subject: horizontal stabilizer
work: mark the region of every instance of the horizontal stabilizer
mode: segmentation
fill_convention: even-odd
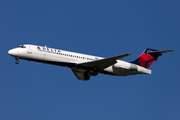
[[[174,50],[164,50],[160,51],[153,51],[147,53],[149,54],[159,54],[169,52],[176,51]]]

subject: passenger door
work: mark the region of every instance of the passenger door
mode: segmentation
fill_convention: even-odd
[[[27,47],[27,52],[28,54],[32,54],[32,47],[30,46]]]

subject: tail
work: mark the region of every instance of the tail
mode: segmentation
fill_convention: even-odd
[[[136,64],[143,67],[148,68],[151,66],[154,61],[157,61],[158,57],[162,55],[162,53],[171,52],[172,51],[176,51],[174,50],[167,50],[159,51],[154,49],[150,49],[148,48],[142,53],[144,54],[141,54],[138,58],[133,61],[129,62],[135,64]]]

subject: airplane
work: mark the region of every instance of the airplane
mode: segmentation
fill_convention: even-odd
[[[144,50],[144,51],[139,57],[134,60],[130,62],[119,60],[132,54],[128,53],[112,57],[106,58],[95,56],[78,53],[62,50],[58,49],[50,48],[46,46],[41,46],[29,44],[23,44],[25,45],[20,45],[19,47],[9,50],[8,53],[10,55],[16,59],[16,64],[19,64],[19,59],[21,59],[38,62],[37,63],[39,64],[39,62],[47,64],[49,64],[66,67],[70,68],[77,78],[78,79],[82,81],[86,81],[90,79],[91,76],[95,76],[99,74],[99,73],[107,75],[120,76],[124,76],[140,74],[151,74],[151,70],[147,68],[149,68],[151,64],[155,61],[157,61],[158,57],[162,55],[162,53],[170,52],[176,50],[164,50],[160,51],[153,49],[148,48]]]

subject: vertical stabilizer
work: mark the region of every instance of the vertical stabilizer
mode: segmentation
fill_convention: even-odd
[[[135,64],[136,64],[143,67],[148,68],[152,65],[152,63],[158,59],[158,57],[162,55],[162,53],[164,53],[173,51],[175,50],[166,50],[160,51],[153,49],[148,48],[142,53],[144,54],[141,54],[138,58],[133,61],[129,62]]]

